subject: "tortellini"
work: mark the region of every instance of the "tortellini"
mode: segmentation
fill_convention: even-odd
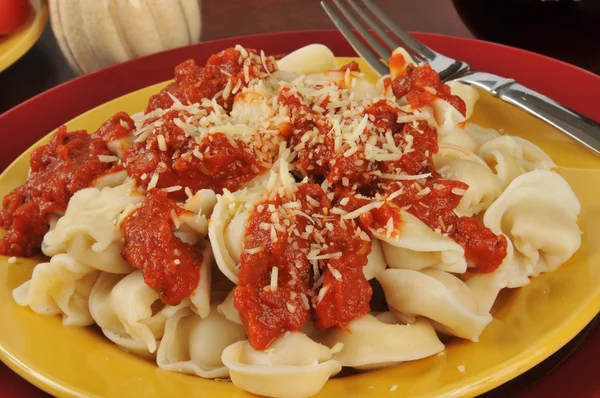
[[[473,216],[488,208],[493,201],[499,197],[502,192],[502,182],[489,168],[482,159],[472,153],[456,147],[440,146],[439,152],[433,157],[436,168],[446,179],[457,180],[466,183],[468,187],[454,212],[461,216]]]
[[[476,294],[480,310],[489,310],[500,290],[505,287],[512,288],[524,286],[529,283],[529,277],[553,270],[568,260],[579,249],[581,242],[581,233],[577,225],[577,217],[580,211],[579,201],[566,181],[557,173],[543,170],[526,173],[514,179],[499,198],[487,211],[483,219],[485,225],[497,234],[505,234],[508,241],[508,254],[499,268],[492,273],[474,275],[467,282]]]
[[[448,81],[446,84],[450,87],[452,95],[456,95],[464,101],[466,108],[465,119],[469,120],[472,115],[475,105],[479,98],[479,92],[472,86],[455,81]]]
[[[289,165],[285,159],[281,159],[274,168],[269,179],[258,180],[252,185],[234,193],[226,192],[217,196],[217,203],[214,208],[209,227],[209,237],[217,264],[220,270],[228,279],[237,284],[241,257],[243,250],[247,224],[254,207],[264,199],[281,190],[287,190],[296,185],[292,176],[289,172]],[[371,251],[367,257],[368,263],[363,269],[363,273],[368,280],[372,279],[387,266],[380,241],[374,240],[372,244]]]
[[[393,365],[401,362],[415,360],[436,354],[444,349],[444,347],[430,323],[425,319],[421,318],[411,325],[398,324],[397,318],[390,312],[374,315],[368,314],[352,321],[346,326],[347,330],[336,328],[329,329],[314,336],[316,340],[328,346],[334,350],[337,344],[341,347],[338,352],[333,353],[333,359],[338,361],[344,366],[348,366],[363,370],[369,370]]]
[[[127,174],[125,170],[121,170],[114,172],[105,174],[99,177],[92,183],[92,187],[96,188],[101,190],[107,187],[116,187],[125,183],[127,179]]]
[[[433,118],[429,119],[430,124],[437,126],[439,137],[439,144],[456,146],[471,152],[475,151],[479,145],[466,128],[466,118],[451,104],[441,99],[437,99],[432,102]]]
[[[537,275],[542,272],[551,271],[569,259],[581,245],[581,234],[577,224],[577,217],[580,212],[580,203],[568,184],[558,173],[542,170],[527,173],[515,179],[506,189],[499,199],[489,208],[484,217],[484,224],[494,232],[506,234],[512,241],[518,261],[522,261],[533,270],[532,275]]]
[[[391,62],[390,69],[390,77],[392,80],[399,76],[402,76],[406,74],[406,70],[408,66],[413,66],[413,67],[417,65],[411,55],[404,49],[404,48],[400,47],[393,50],[391,59],[397,59],[398,56],[401,56],[401,62]]]
[[[75,193],[69,202],[65,215],[58,220],[54,228],[45,235],[42,248],[46,255],[51,256],[65,252],[71,257],[81,263],[98,270],[112,273],[123,274],[131,272],[132,268],[120,255],[123,248],[122,233],[117,222],[136,208],[143,200],[144,196],[137,192],[131,183],[127,183],[114,188],[107,187],[100,190],[96,188],[83,189]]]
[[[217,196],[217,203],[213,210],[209,227],[209,237],[218,267],[223,274],[234,283],[238,283],[239,263],[242,252],[245,236],[245,226],[248,220],[250,211],[247,207],[252,209],[253,203],[257,203],[260,199],[258,192],[263,190],[261,186],[257,189],[246,189],[234,193],[226,192],[222,195]]]
[[[505,288],[514,288],[523,286],[529,284],[529,277],[531,270],[521,262],[514,260],[514,250],[512,242],[507,239],[507,256],[496,270],[490,273],[475,274],[468,279],[466,283],[472,291],[477,302],[478,312],[483,313],[490,311],[500,291]]]
[[[556,165],[545,152],[531,142],[519,137],[503,135],[491,140],[483,144],[477,153],[496,173],[502,182],[502,189],[506,188],[510,182],[523,173],[535,170],[549,170],[556,167]]]
[[[372,239],[371,244],[371,251],[367,257],[367,264],[363,268],[363,273],[366,279],[370,280],[374,278],[382,271],[387,267],[387,265],[381,241],[377,239]]]
[[[94,320],[100,327],[105,335],[123,348],[140,352],[147,356],[154,354],[164,331],[165,324],[167,317],[179,308],[188,308],[202,318],[208,317],[210,312],[211,271],[212,261],[210,246],[206,244],[200,269],[200,280],[198,286],[189,298],[184,299],[178,306],[165,306],[160,302],[158,292],[148,286],[144,281],[141,271],[137,270],[123,278],[118,275],[103,273],[95,284],[90,296],[89,305],[90,311]],[[163,307],[156,312],[157,305]]]
[[[337,68],[337,63],[334,55],[328,47],[320,44],[312,44],[301,48],[284,57],[278,61],[278,65],[281,70],[286,71],[293,72],[297,74],[306,74],[329,71]]]
[[[480,313],[475,296],[468,286],[454,275],[443,271],[432,269],[418,271],[406,269],[386,269],[377,278],[383,288],[388,306],[404,314],[424,316],[434,321],[434,327],[442,332],[474,341],[477,341],[484,328],[491,322],[492,316],[488,313]]]
[[[165,325],[164,334],[160,343],[157,356],[157,364],[161,369],[200,376],[206,378],[224,378],[229,377],[229,370],[222,364],[221,355],[226,347],[238,341],[244,340],[246,336],[244,328],[240,325],[228,320],[218,312],[215,304],[206,318],[202,318],[188,308],[182,308],[168,318]]]
[[[405,211],[401,211],[403,223],[397,232],[390,236],[383,232],[373,231],[375,237],[381,240],[384,254],[388,265],[392,268],[403,268],[419,270],[430,267],[451,272],[459,273],[466,272],[467,264],[464,254],[464,249],[453,240],[434,231],[413,215]]]
[[[179,216],[180,224],[174,231],[175,235],[184,242],[189,244],[194,245],[202,238],[206,236],[208,232],[208,217],[211,214],[216,203],[216,195],[213,190],[203,189],[198,191],[192,196],[186,200],[187,201],[180,206],[192,213],[185,213]]]
[[[150,357],[154,354],[163,335],[166,320],[165,307],[155,312],[153,307],[160,302],[158,293],[144,283],[141,271],[136,271],[124,277],[108,273],[104,273],[99,277],[90,294],[89,307],[91,315],[106,336],[116,344],[127,350],[143,356]]]
[[[272,343],[269,349],[262,351],[258,351],[253,348],[245,341],[234,343],[225,349],[222,356],[222,361],[229,370],[231,380],[236,386],[252,393],[271,397],[296,398],[312,396],[318,392],[329,378],[337,374],[341,369],[342,365],[332,358],[331,350],[327,347],[315,342],[305,335],[299,332],[288,332]]]
[[[30,307],[35,313],[47,315],[62,315],[62,321],[64,325],[87,326],[94,323],[88,307],[88,298],[96,280],[99,276],[100,272],[78,262],[66,254],[58,254],[45,263],[41,263],[36,266],[30,280],[13,290],[13,298],[18,305]]]
[[[242,325],[242,322],[238,311],[235,307],[234,302],[234,296],[235,288],[231,290],[222,303],[217,306],[217,310],[222,316],[228,320],[237,324]]]

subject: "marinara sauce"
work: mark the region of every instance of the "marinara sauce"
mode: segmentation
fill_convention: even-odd
[[[303,328],[311,312],[317,326],[324,329],[335,326],[343,327],[349,322],[369,312],[369,302],[373,291],[362,273],[362,268],[367,262],[367,256],[371,250],[370,241],[359,238],[351,222],[341,222],[339,216],[329,214],[331,203],[320,186],[306,183],[300,185],[295,195],[295,207],[289,207],[300,211],[305,215],[290,218],[290,223],[283,221],[284,230],[278,227],[272,232],[270,226],[273,222],[272,213],[288,202],[278,197],[255,206],[247,226],[238,284],[235,293],[235,303],[247,331],[249,342],[255,349],[265,349],[279,336],[287,331],[294,331]],[[309,250],[319,247],[320,266],[316,275],[310,260]],[[310,287],[312,279],[317,279],[315,286]],[[273,279],[278,280],[273,290]],[[273,276],[275,267],[277,275]]]
[[[106,121],[99,129],[94,132],[94,136],[103,140],[108,143],[120,140],[131,136],[135,128],[135,123],[127,113],[123,112],[118,112]]]
[[[402,188],[403,193],[393,199],[394,203],[421,220],[432,229],[450,237],[463,247],[465,251],[465,256],[472,266],[471,271],[481,273],[493,272],[501,264],[507,253],[507,242],[504,236],[495,234],[472,217],[459,217],[454,212],[469,185],[462,182],[434,177],[422,185],[411,181],[405,181],[382,185],[388,193]]]
[[[415,66],[410,65],[406,66],[406,74],[397,76],[391,83],[392,91],[397,98],[401,98],[405,96],[413,109],[417,109],[430,104],[437,98],[443,99],[453,106],[464,116],[466,115],[466,105],[462,99],[452,94],[449,86],[441,82],[439,75],[428,63],[423,65]],[[396,57],[402,57],[402,54],[395,54]]]
[[[155,187],[162,188],[180,186],[180,189],[171,193],[169,197],[182,200],[187,197],[184,188],[188,187],[194,192],[200,189],[212,189],[219,194],[225,189],[236,191],[244,184],[264,171],[253,154],[247,150],[244,143],[237,141],[233,142],[223,133],[213,133],[206,136],[198,144],[194,138],[189,136],[176,124],[176,119],[182,119],[189,115],[182,111],[173,110],[168,112],[160,119],[161,123],[145,141],[134,143],[125,154],[124,166],[129,176],[135,179],[138,186],[148,187],[156,173]]]
[[[336,149],[331,133],[332,127],[325,116],[315,113],[308,105],[300,93],[292,93],[283,89],[279,97],[280,103],[289,107],[292,113],[291,124],[292,128],[291,141],[292,148],[299,144],[297,167],[304,174],[325,178],[336,187],[342,186],[342,191],[352,186],[356,192],[372,197],[379,193],[389,194],[403,187],[404,192],[393,200],[396,204],[417,217],[431,228],[452,238],[465,249],[465,255],[476,272],[491,272],[499,266],[506,255],[507,242],[503,236],[497,236],[475,219],[455,216],[454,211],[468,186],[461,182],[442,179],[435,169],[432,156],[438,152],[438,131],[424,120],[399,124],[398,119],[406,114],[399,107],[385,100],[378,100],[366,106],[364,111],[378,134],[390,134],[395,146],[404,148],[402,156],[398,160],[376,161],[367,161],[363,146],[349,155]],[[397,98],[406,96],[413,108],[421,108],[439,97],[449,102],[464,115],[466,107],[460,98],[451,94],[449,87],[441,82],[438,75],[428,65],[406,67],[402,54],[396,54],[393,60],[396,68],[401,72],[391,84]],[[412,181],[394,183],[384,178],[378,178],[376,173],[416,175],[424,175],[423,184]],[[303,137],[313,130],[319,130],[319,139],[311,146],[302,146]],[[375,209],[360,218],[369,217],[383,210]],[[397,220],[393,220],[393,225],[398,225]]]
[[[65,211],[69,200],[74,193],[91,185],[94,180],[108,171],[112,166],[108,163],[100,160],[99,155],[111,155],[103,139],[89,135],[84,131],[76,131],[68,133],[65,126],[61,126],[51,138],[49,143],[33,151],[30,161],[31,172],[26,182],[6,195],[2,201],[3,207],[0,213],[0,225],[9,231],[0,242],[0,254],[12,256],[31,256],[38,252],[44,236],[49,228],[48,215],[53,214],[60,214]]]
[[[308,240],[300,236],[275,229],[271,215],[285,201],[278,195],[275,199],[266,201],[256,206],[247,224],[243,251],[240,262],[239,282],[234,294],[234,302],[247,332],[249,342],[255,349],[265,349],[279,336],[287,331],[295,331],[301,329],[308,320],[309,312],[311,269],[307,256],[309,245]],[[305,233],[309,221],[298,216],[294,221],[294,228],[300,234]]]
[[[363,273],[363,268],[368,262],[367,256],[371,251],[371,242],[358,236],[355,225],[350,221],[345,221],[338,215],[329,215],[332,203],[319,185],[305,185],[305,197],[301,199],[304,208],[311,209],[311,203],[308,199],[309,196],[319,202],[321,214],[330,216],[324,219],[315,219],[319,230],[311,235],[311,244],[322,247],[319,255],[331,257],[321,260],[321,271],[322,285],[317,293],[314,317],[316,327],[323,329],[338,326],[343,328],[347,323],[364,315],[370,311],[369,303],[372,296],[372,289]],[[317,278],[317,288],[320,282]]]
[[[134,267],[142,270],[145,283],[150,287],[158,291],[161,299],[166,305],[177,305],[185,298],[190,296],[198,285],[200,278],[200,269],[202,262],[202,247],[198,245],[193,246],[180,240],[174,233],[174,218],[187,212],[168,198],[167,193],[161,190],[153,189],[147,193],[146,197],[140,208],[127,217],[121,225],[124,235],[124,248],[122,254],[125,260]]]
[[[175,67],[175,80],[150,99],[145,112],[150,112],[156,109],[166,109],[172,106],[173,102],[172,95],[186,105],[201,102],[202,99],[211,99],[227,85],[229,79],[234,88],[239,82],[244,86],[248,85],[247,78],[251,79],[263,72],[271,73],[277,69],[275,61],[266,57],[264,62],[252,59],[252,61],[247,63],[247,70],[245,71],[243,62],[244,56],[238,49],[230,48],[211,56],[204,67],[199,67],[193,59],[188,60]],[[233,103],[233,95],[226,100],[221,96],[217,100],[226,110],[230,110]],[[248,49],[248,54],[253,59],[256,55],[256,51]]]

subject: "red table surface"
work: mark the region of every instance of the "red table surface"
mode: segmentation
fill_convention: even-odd
[[[312,42],[319,42],[329,46],[340,56],[353,56],[353,50],[336,31],[309,31],[236,38],[202,44],[202,52],[198,46],[182,48],[132,61],[91,74],[51,90],[5,113],[0,116],[0,131],[12,131],[17,125],[20,131],[31,131],[41,134],[52,130],[61,124],[84,112],[109,100],[137,89],[171,78],[173,66],[191,56],[203,63],[208,55],[238,42],[248,47],[263,48],[269,54],[279,54]],[[474,68],[516,78],[536,90],[555,99],[595,120],[600,121],[600,110],[596,102],[579,100],[595,92],[600,92],[600,78],[579,68],[539,55],[499,45],[478,41],[426,34],[415,34],[418,38],[435,49],[455,58],[469,60]],[[535,376],[519,380],[517,390],[521,390],[518,396],[523,398],[554,397],[600,397],[600,377],[595,376],[600,366],[600,327],[578,348],[576,352],[556,369],[539,380]],[[49,396],[27,382],[0,363],[0,397],[44,397]],[[0,170],[5,167],[40,136],[12,136],[11,145],[0,146]],[[573,80],[569,90],[565,90],[561,84],[550,84],[556,76],[569,73]],[[28,117],[33,109],[44,110],[44,118]],[[106,85],[106,81],[119,81],[120,85]],[[503,62],[497,62],[501,53]],[[94,96],[88,95],[91,91],[96,92]],[[561,362],[556,358],[549,361]],[[521,68],[522,63],[529,68]]]

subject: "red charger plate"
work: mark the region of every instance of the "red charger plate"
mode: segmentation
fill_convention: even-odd
[[[257,35],[213,41],[176,49],[136,59],[83,76],[49,90],[0,115],[0,129],[9,145],[0,146],[0,170],[4,169],[19,155],[40,138],[63,123],[107,101],[155,83],[171,79],[174,66],[187,59],[193,58],[202,65],[211,54],[238,44],[251,48],[259,48],[271,55],[287,53],[310,43],[321,43],[329,47],[338,56],[356,56],[355,52],[337,31],[321,30]],[[596,121],[600,121],[600,109],[597,105],[597,95],[600,91],[600,76],[563,62],[537,54],[502,45],[476,40],[415,32],[416,37],[435,50],[448,56],[468,62],[472,68],[515,79],[535,90],[550,97]],[[567,396],[572,397],[600,397],[600,383],[594,373],[600,362],[600,331],[594,331],[595,321],[563,349],[513,382],[487,394],[495,396],[508,396],[529,386],[520,396],[527,397]],[[10,371],[5,365],[0,364],[0,397],[22,396],[42,397],[47,395]],[[582,348],[565,361],[566,357],[582,344]],[[538,382],[539,378],[552,369],[551,373]]]

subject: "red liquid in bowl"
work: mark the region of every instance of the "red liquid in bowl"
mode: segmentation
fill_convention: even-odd
[[[600,39],[600,1],[596,0],[452,0],[462,20],[478,39],[501,43],[548,55],[585,68],[600,74],[600,53],[596,50]]]

